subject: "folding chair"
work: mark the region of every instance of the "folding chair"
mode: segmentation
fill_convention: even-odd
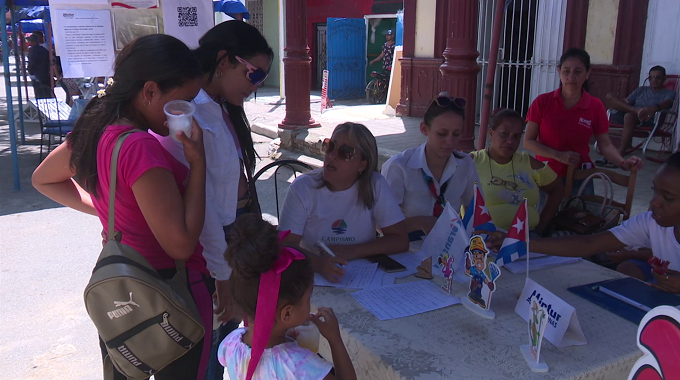
[[[47,155],[51,151],[53,139],[58,136],[60,145],[66,135],[71,132],[75,123],[88,101],[87,99],[78,99],[74,100],[74,106],[70,107],[64,102],[55,98],[47,98],[45,99],[35,99],[36,108],[39,110],[38,114],[41,130],[40,155],[40,162],[43,158],[43,146],[45,142],[45,137],[47,137]]]
[[[677,92],[672,108],[656,112],[653,126],[646,126],[640,125],[636,126],[633,133],[633,137],[644,139],[643,141],[625,152],[625,154],[629,154],[642,147],[643,156],[651,161],[661,163],[665,162],[664,153],[673,151],[673,147],[675,140],[675,126],[678,114],[678,106],[680,102],[680,75],[668,75],[663,88]],[[647,154],[647,148],[653,140],[661,145],[658,151],[654,154]],[[613,135],[620,135],[624,125],[610,123],[610,134],[612,129],[616,130]],[[610,116],[610,111],[608,110],[606,115]],[[597,149],[597,142],[595,145]]]
[[[297,173],[305,173],[311,171],[313,167],[303,162],[296,160],[280,160],[270,163],[262,168],[253,176],[252,180],[256,181],[266,172],[273,168],[276,168],[274,172],[274,188],[277,214],[277,218],[280,218],[279,209],[278,179],[277,178],[279,171],[282,167],[286,167],[292,171],[294,176],[297,177]],[[263,196],[260,200],[261,202],[264,198]]]

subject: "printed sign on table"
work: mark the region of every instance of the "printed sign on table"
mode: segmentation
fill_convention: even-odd
[[[544,307],[547,311],[548,317],[545,334],[545,338],[557,347],[562,347],[587,344],[587,341],[583,333],[577,318],[576,311],[573,307],[531,279],[527,278],[522,292],[514,311],[521,316],[525,321],[529,322],[530,316],[530,306],[535,300],[540,307]]]

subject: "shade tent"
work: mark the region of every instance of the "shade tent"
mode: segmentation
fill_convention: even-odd
[[[213,6],[214,12],[220,12],[224,13],[235,19],[237,14],[242,14],[243,19],[248,20],[250,19],[250,14],[244,4],[237,0],[213,0]]]
[[[34,20],[22,20],[18,22],[21,26],[23,32],[26,33],[32,33],[36,31],[44,31],[44,28],[45,29],[43,20],[36,19]]]
[[[24,20],[43,19],[48,21],[50,20],[49,7],[47,6],[27,6],[20,9],[15,10],[15,20],[19,21]]]
[[[13,189],[17,191],[21,190],[18,160],[16,132],[16,121],[14,117],[14,106],[11,79],[10,77],[11,73],[9,59],[10,48],[8,38],[7,17],[0,17],[0,35],[2,43],[4,73],[9,131],[11,151],[11,160],[13,172]],[[0,0],[0,10],[3,14],[7,14],[7,10],[11,11],[10,15],[12,36],[15,40],[15,46],[18,46],[18,36],[16,22],[20,19],[42,18],[49,17],[49,12],[45,11],[49,1],[39,0],[16,0],[10,1],[4,0]],[[23,107],[21,93],[21,71],[18,66],[20,62],[18,58],[19,53],[19,49],[15,49],[15,55],[17,68],[16,72],[18,92],[19,120],[23,140]],[[21,8],[17,9],[17,7],[30,7],[28,8]],[[18,12],[20,18],[16,17]]]

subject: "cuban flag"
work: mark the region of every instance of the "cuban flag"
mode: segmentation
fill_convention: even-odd
[[[527,201],[525,198],[519,208],[513,220],[513,223],[509,230],[497,255],[496,263],[498,266],[502,266],[528,254],[529,231],[528,216]]]
[[[485,200],[479,187],[475,183],[474,188],[474,195],[465,211],[465,214],[463,219],[463,223],[469,236],[473,235],[475,231],[482,230],[492,232],[496,231],[496,227],[492,220],[491,216],[488,209],[485,204]]]

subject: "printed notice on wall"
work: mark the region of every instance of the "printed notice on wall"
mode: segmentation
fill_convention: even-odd
[[[161,5],[163,15],[164,33],[176,37],[192,48],[198,47],[198,40],[210,29],[214,26],[214,14],[212,1],[206,0],[162,0]]]
[[[111,4],[112,7],[116,7],[130,9],[149,9],[158,7],[158,0],[121,0],[119,1],[112,1]]]
[[[115,58],[114,53],[110,10],[60,10],[54,12],[59,21],[55,23],[60,30],[55,30],[55,40],[59,47],[64,77],[69,78],[108,76],[113,74],[112,66]]]

